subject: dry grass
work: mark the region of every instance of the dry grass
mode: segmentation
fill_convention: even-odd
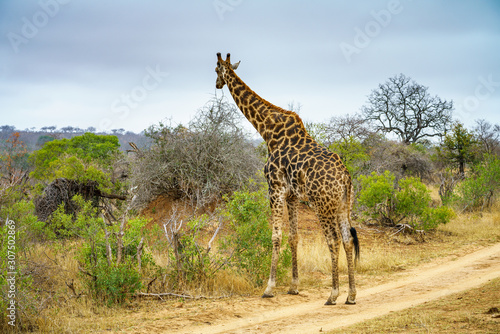
[[[361,226],[357,226],[361,247],[361,259],[357,264],[356,271],[362,282],[364,277],[386,277],[394,273],[400,272],[426,262],[449,255],[460,255],[474,250],[480,247],[500,241],[500,205],[493,208],[488,212],[459,214],[446,225],[442,225],[435,231],[429,232],[421,236],[403,234],[388,230],[384,231]],[[309,233],[299,243],[299,270],[302,283],[314,285],[318,284],[318,274],[325,279],[329,279],[331,272],[331,264],[330,255],[324,237],[317,230],[315,233]],[[347,274],[347,266],[344,252],[341,248],[339,263],[340,274]]]
[[[496,279],[482,287],[453,295],[431,302],[345,328],[330,333],[478,333],[498,333],[500,326],[500,314],[490,311],[500,309],[500,279]],[[460,255],[480,247],[500,242],[500,206],[498,205],[489,212],[460,214],[447,224],[440,226],[427,242],[420,245],[421,252],[417,251],[408,253],[408,249],[416,250],[414,246],[407,247],[394,256],[397,262],[416,261],[414,265],[434,257],[449,255]],[[368,262],[366,266],[376,268],[377,256],[363,259]],[[391,255],[386,260],[391,261]]]
[[[464,243],[475,242],[487,242],[487,243],[500,241],[500,204],[498,203],[489,211],[474,213],[464,213],[459,215],[449,223],[439,227],[439,231],[447,232],[457,237],[455,241]]]
[[[498,333],[500,326],[500,291],[500,279],[496,279],[476,289],[451,295],[425,304],[371,320],[362,323],[337,330],[329,333],[437,333]]]
[[[136,310],[147,310],[154,313],[165,307],[164,302],[149,300],[134,299],[124,305],[111,308],[97,304],[91,298],[84,295],[77,297],[65,284],[73,281],[77,295],[85,290],[80,284],[78,276],[78,265],[75,259],[76,244],[68,243],[62,246],[47,245],[38,245],[31,250],[30,258],[41,270],[34,283],[40,293],[39,303],[43,304],[38,315],[36,323],[39,332],[50,333],[84,333],[94,331],[105,331],[134,326],[133,319],[125,315]],[[460,255],[474,250],[480,247],[500,241],[500,207],[496,206],[491,212],[461,214],[434,232],[426,234],[423,240],[411,236],[397,235],[362,226],[357,226],[361,247],[361,260],[357,266],[357,275],[359,286],[374,284],[374,281],[386,281],[394,274],[439,257],[453,254]],[[315,222],[310,222],[310,226],[300,232],[301,238],[299,245],[299,268],[301,279],[301,288],[306,289],[321,286],[329,286],[331,269],[330,255],[324,239]],[[193,295],[199,294],[217,296],[244,295],[258,295],[261,291],[256,289],[244,277],[230,271],[221,271],[215,276],[190,291]],[[410,311],[386,318],[379,327],[359,327],[361,332],[379,332],[385,326],[404,332],[401,328],[410,328],[412,332],[427,331],[436,320],[434,312],[415,313]],[[168,260],[165,254],[153,253],[154,261],[160,265],[166,265]],[[347,273],[345,255],[341,250],[340,271],[343,276]],[[474,326],[477,317],[473,313],[467,326]],[[445,315],[441,315],[443,324],[447,322]],[[466,319],[467,315],[463,312],[460,319]]]

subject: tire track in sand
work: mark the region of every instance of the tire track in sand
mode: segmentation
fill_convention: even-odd
[[[443,263],[435,264],[429,264],[410,270],[405,277],[394,281],[362,290],[358,290],[357,305],[351,305],[339,304],[335,306],[323,306],[324,299],[317,299],[296,305],[279,307],[276,309],[267,311],[263,314],[252,314],[239,319],[198,327],[185,328],[178,333],[201,333],[205,334],[228,333],[313,333],[323,332],[350,325],[414,306],[454,293],[474,288],[500,276],[500,243]],[[340,295],[338,301],[342,303],[346,296]]]

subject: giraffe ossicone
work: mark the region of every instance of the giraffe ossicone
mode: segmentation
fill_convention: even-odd
[[[273,249],[269,281],[262,297],[267,298],[274,296],[273,290],[276,285],[276,273],[280,250],[282,235],[281,227],[284,216],[284,207],[287,206],[290,229],[289,242],[292,255],[292,279],[288,294],[298,294],[299,279],[297,259],[298,231],[298,204],[301,199],[307,200],[313,207],[318,218],[331,255],[332,267],[332,291],[325,305],[334,305],[339,294],[339,286],[338,263],[340,246],[342,242],[346,254],[348,269],[349,289],[346,304],[355,304],[356,294],[354,272],[354,262],[359,256],[359,243],[356,231],[351,222],[351,213],[354,197],[351,176],[339,156],[320,145],[308,134],[299,116],[295,113],[276,106],[260,97],[245,84],[235,72],[240,62],[231,65],[229,52],[223,61],[221,53],[217,53],[217,66],[215,70],[217,74],[216,88],[221,89],[226,85],[239,109],[265,140],[268,148],[268,157],[265,167],[265,174],[269,187],[269,194],[272,216],[272,237]]]

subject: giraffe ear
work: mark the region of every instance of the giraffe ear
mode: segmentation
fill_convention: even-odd
[[[239,61],[236,63],[231,65],[233,70],[236,70],[238,67],[241,61]]]

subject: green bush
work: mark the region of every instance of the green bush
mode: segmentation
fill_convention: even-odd
[[[245,274],[255,285],[260,286],[267,280],[270,270],[272,251],[273,247],[272,242],[272,231],[269,223],[270,217],[270,212],[269,201],[267,195],[267,187],[263,183],[257,191],[244,190],[235,192],[227,202],[226,215],[230,222],[233,233],[222,240],[221,244],[221,248],[227,252],[232,254],[231,265],[241,272]],[[285,236],[282,241],[282,250],[280,256],[280,260],[277,271],[277,279],[282,280],[291,264],[291,252]]]
[[[68,237],[76,237],[82,240],[82,245],[78,248],[77,259],[79,263],[80,276],[90,295],[98,301],[104,302],[109,305],[123,302],[132,294],[142,287],[141,267],[154,264],[151,256],[145,252],[141,258],[141,266],[139,268],[138,253],[144,241],[143,228],[148,221],[142,217],[128,220],[125,225],[124,230],[120,232],[120,224],[107,225],[103,218],[99,217],[97,208],[92,205],[91,201],[85,201],[81,196],[75,195],[72,200],[79,209],[76,217],[65,213],[63,205],[55,212],[51,223],[47,228],[47,235],[54,239],[61,235]]]
[[[394,195],[396,205],[395,206],[395,211],[398,218],[407,220],[410,225],[415,226],[419,225],[419,222],[429,208],[431,202],[430,191],[418,178],[412,177],[402,178],[398,183],[399,188]]]
[[[338,141],[333,142],[329,147],[330,150],[339,154],[343,163],[349,171],[353,178],[356,178],[362,171],[365,167],[365,163],[370,159],[369,155],[367,153],[367,149],[359,140],[352,136],[346,138]]]
[[[0,272],[0,331],[8,328],[12,329],[11,323],[21,330],[26,330],[36,323],[41,307],[39,297],[34,291],[32,272],[33,272],[33,264],[29,258],[30,248],[40,238],[44,223],[38,222],[37,217],[32,213],[34,205],[31,201],[22,200],[0,208],[0,268],[3,268]],[[11,301],[15,301],[15,316],[6,308],[10,306]]]
[[[103,258],[99,258],[98,263],[92,269],[92,273],[90,277],[86,274],[82,274],[86,286],[95,300],[99,300],[107,303],[109,306],[113,304],[125,302],[129,297],[137,291],[142,288],[141,277],[134,264],[130,259],[124,263],[109,265]]]
[[[422,219],[420,220],[418,228],[424,230],[435,229],[438,225],[447,223],[455,216],[455,212],[449,207],[445,206],[434,208],[428,208],[423,212]]]
[[[361,189],[358,194],[358,203],[363,207],[368,208],[363,212],[366,214],[372,219],[392,224],[394,216],[394,207],[393,203],[394,185],[395,176],[389,171],[386,171],[382,174],[377,174],[376,172],[372,172],[370,176],[360,175],[358,179]]]
[[[169,254],[172,266],[168,271],[171,280],[170,285],[177,289],[182,288],[183,283],[189,283],[196,282],[200,284],[213,276],[222,266],[218,254],[212,254],[208,248],[199,243],[200,233],[208,228],[211,218],[207,215],[201,215],[190,220],[182,230],[174,228],[169,231],[169,240],[172,250]]]
[[[118,137],[109,135],[98,135],[91,133],[87,133],[68,139],[62,139],[50,141],[45,143],[42,148],[34,152],[30,157],[31,161],[34,165],[34,169],[30,174],[31,177],[43,181],[50,182],[58,178],[65,178],[78,181],[84,183],[88,181],[94,181],[98,183],[100,190],[107,192],[113,190],[118,191],[122,185],[118,182],[111,182],[112,167],[120,155]]]
[[[358,194],[358,201],[362,209],[362,214],[367,217],[373,219],[386,226],[395,226],[399,224],[408,224],[415,230],[427,230],[436,228],[440,224],[445,224],[452,218],[454,214],[453,210],[445,206],[435,208],[431,207],[431,199],[430,192],[427,188],[418,178],[412,177],[403,178],[399,180],[397,187],[394,186],[394,176],[390,171],[386,171],[382,174],[373,173],[368,176],[360,176],[358,179],[361,185],[361,189]]]
[[[483,161],[475,165],[470,175],[456,187],[455,202],[461,210],[483,210],[484,208],[488,208],[494,203],[495,195],[500,187],[500,159],[492,155],[487,155]]]

